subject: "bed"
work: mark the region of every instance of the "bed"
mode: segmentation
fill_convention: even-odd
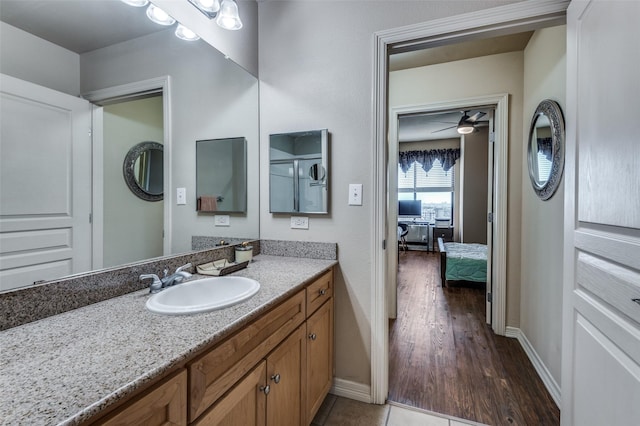
[[[444,243],[442,238],[438,238],[438,244],[441,255],[440,269],[443,288],[450,281],[462,281],[481,282],[483,283],[487,281],[487,246],[483,244],[476,244],[458,243],[452,242]]]

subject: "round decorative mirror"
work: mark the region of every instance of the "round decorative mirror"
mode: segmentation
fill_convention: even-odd
[[[125,158],[123,165],[123,173],[126,184],[133,193],[140,198],[147,201],[159,201],[163,199],[163,145],[159,143],[150,141],[146,141],[138,144],[130,149]]]
[[[325,176],[325,170],[321,163],[313,163],[309,168],[309,176],[312,181],[320,181],[324,180]]]
[[[565,137],[564,120],[560,106],[554,101],[546,99],[542,101],[538,106],[532,118],[528,143],[528,166],[530,179],[534,190],[540,199],[547,200],[552,197],[558,187],[561,180],[564,166],[564,155]]]

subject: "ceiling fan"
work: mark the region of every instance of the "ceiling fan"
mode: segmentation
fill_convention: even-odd
[[[439,132],[450,129],[455,128],[459,134],[469,134],[476,131],[476,126],[481,122],[477,121],[487,113],[481,111],[477,111],[474,115],[469,116],[470,109],[466,111],[461,111],[463,115],[457,124],[441,129],[431,132],[434,133]]]

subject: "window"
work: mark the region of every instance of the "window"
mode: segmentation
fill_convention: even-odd
[[[398,165],[398,200],[422,200],[422,219],[431,223],[435,222],[435,219],[446,218],[452,220],[453,216],[454,174],[454,167],[447,172],[443,170],[442,165],[439,160],[435,160],[431,169],[428,174],[423,169],[420,164],[414,162],[405,174]]]

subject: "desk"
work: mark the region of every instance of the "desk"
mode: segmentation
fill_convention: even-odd
[[[433,227],[432,236],[432,251],[436,251],[437,242],[438,238],[442,238],[444,242],[449,242],[453,241],[453,233],[454,229],[451,225],[446,227]]]

